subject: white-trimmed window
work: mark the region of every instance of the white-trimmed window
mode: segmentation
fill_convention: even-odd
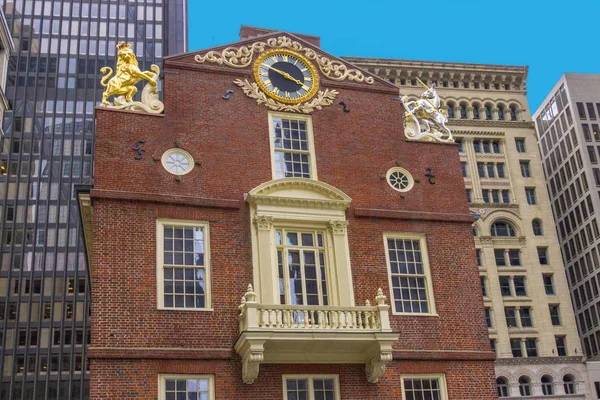
[[[174,400],[183,399],[187,400],[191,399],[198,400],[215,400],[214,385],[214,375],[159,375],[159,400]]]
[[[284,400],[338,400],[342,397],[340,395],[339,380],[337,375],[283,375],[283,386]]]
[[[269,121],[270,139],[272,154],[272,163],[273,179],[286,178],[300,178],[317,179],[316,166],[311,117],[293,114],[269,113]]]
[[[175,220],[157,220],[157,278],[158,308],[167,309],[205,310],[211,308],[210,287],[209,227],[207,222],[195,222]]]
[[[280,294],[280,304],[307,305],[328,305],[328,296],[325,237],[324,231],[302,231],[291,229],[276,229],[276,240]]]
[[[403,399],[408,400],[448,400],[445,377],[445,375],[428,375],[422,376],[410,375],[401,376]]]
[[[432,284],[425,238],[424,235],[384,233],[384,239],[390,287],[390,292],[392,296],[394,314],[406,313],[429,314],[435,314],[435,309]]]

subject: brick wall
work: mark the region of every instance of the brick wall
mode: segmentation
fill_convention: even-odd
[[[363,305],[366,298],[373,299],[380,286],[389,300],[390,296],[382,232],[413,232],[426,234],[438,316],[391,316],[392,328],[401,335],[394,347],[394,359],[384,380],[375,385],[367,383],[363,365],[263,365],[255,385],[242,384],[240,359],[231,349],[238,335],[237,307],[248,283],[252,282],[252,254],[248,205],[243,201],[245,193],[271,178],[267,109],[246,96],[231,82],[238,77],[249,79],[249,71],[194,64],[190,55],[168,59],[165,64],[165,116],[97,109],[97,124],[93,200],[93,218],[91,399],[155,399],[158,372],[214,372],[218,399],[282,399],[281,373],[339,373],[343,399],[401,399],[399,373],[447,373],[450,399],[493,399],[493,369],[470,225],[467,220],[451,222],[452,217],[469,215],[456,146],[409,142],[403,138],[400,104],[392,98],[396,92],[379,80],[373,85],[322,80],[321,88],[336,88],[340,93],[335,104],[312,114],[319,180],[337,187],[353,199],[347,218],[355,302]],[[156,252],[156,218],[169,218],[210,221],[210,233],[213,311],[157,311]],[[164,151],[177,145],[190,152],[199,164],[179,181],[165,171],[159,159]],[[382,177],[390,167],[400,165],[420,181],[404,197],[391,189]],[[141,160],[135,160],[132,148],[138,140],[143,140],[146,152]],[[182,352],[130,349],[135,347],[189,349]],[[432,168],[436,176],[434,185],[424,177],[426,168]],[[344,100],[351,112],[346,114],[336,102]],[[234,93],[227,102],[220,97],[234,87]],[[103,348],[123,348],[109,355]],[[405,214],[397,219],[392,213]]]

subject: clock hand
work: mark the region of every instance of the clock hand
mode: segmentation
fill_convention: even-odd
[[[300,81],[296,79],[288,73],[285,72],[272,67],[268,65],[264,65],[268,68],[280,74],[286,78],[295,82],[300,85],[304,84]]]

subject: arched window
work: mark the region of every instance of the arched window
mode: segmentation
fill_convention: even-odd
[[[512,225],[507,222],[503,221],[497,221],[492,225],[491,230],[491,235],[493,236],[506,237],[515,237],[516,235],[515,229],[514,229]]]
[[[485,108],[486,120],[492,120],[493,116],[492,111],[492,107],[490,105],[486,105]]]
[[[517,119],[518,113],[517,108],[515,105],[511,105],[510,108],[510,120],[513,121],[517,121]]]
[[[480,115],[479,111],[480,105],[478,104],[474,104],[473,107],[473,118],[478,120],[479,118],[480,120]]]
[[[505,118],[505,111],[504,106],[500,105],[498,108],[498,119],[500,120],[504,120]]]
[[[541,221],[539,219],[535,219],[532,221],[532,225],[533,231],[535,236],[542,236],[543,234]]]
[[[497,387],[498,397],[509,397],[509,387],[507,379],[502,377],[498,377],[496,380]]]
[[[463,103],[463,104],[460,105],[460,111],[461,119],[466,119],[468,118],[467,105]]]
[[[448,117],[451,118],[455,118],[455,108],[453,103],[448,103],[447,107],[448,113]]]
[[[519,387],[520,395],[523,396],[530,396],[532,395],[532,391],[531,382],[529,378],[525,376],[521,376],[518,381],[519,383]]]
[[[573,376],[569,374],[568,374],[563,377],[564,388],[565,394],[574,394],[576,393],[575,384],[575,380]]]
[[[554,394],[553,387],[553,380],[551,376],[545,375],[541,378],[542,387],[542,391],[544,396],[552,395]]]

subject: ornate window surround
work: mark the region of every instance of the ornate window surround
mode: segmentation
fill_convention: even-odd
[[[329,286],[329,305],[355,306],[347,234],[346,228],[348,224],[344,213],[351,201],[350,197],[332,186],[312,179],[294,178],[283,178],[264,183],[253,189],[245,197],[250,206],[252,224],[251,233],[253,256],[253,280],[258,302],[265,304],[280,304],[277,260],[275,248],[275,236],[277,228],[300,229],[320,229],[326,232],[325,239]]]

